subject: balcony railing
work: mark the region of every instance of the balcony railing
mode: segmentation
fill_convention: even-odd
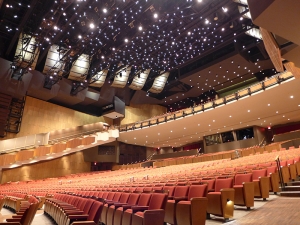
[[[153,126],[164,123],[169,121],[176,120],[189,116],[202,112],[206,111],[211,110],[220,106],[232,103],[236,101],[262,92],[277,86],[282,83],[286,82],[286,81],[294,79],[292,73],[285,71],[274,76],[268,79],[250,86],[244,89],[242,89],[234,93],[219,99],[192,107],[170,113],[147,120],[128,124],[119,126],[119,131],[122,132],[130,131],[140,129],[147,127]]]

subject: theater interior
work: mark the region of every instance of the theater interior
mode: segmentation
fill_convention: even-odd
[[[52,1],[32,0],[0,0],[0,224],[31,225],[201,225],[230,224],[234,225],[263,224],[299,224],[300,170],[300,2],[296,0],[59,0]]]

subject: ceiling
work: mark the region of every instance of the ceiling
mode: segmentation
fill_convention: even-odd
[[[44,100],[90,114],[101,116],[99,108],[112,103],[115,95],[124,101],[126,105],[135,104],[159,104],[174,109],[185,107],[205,99],[207,93],[221,94],[249,82],[254,82],[275,74],[273,67],[266,52],[262,41],[245,33],[253,28],[257,28],[248,16],[248,8],[244,1],[222,0],[170,0],[162,1],[152,0],[144,1],[122,0],[83,0],[50,1],[34,0],[17,1],[3,0],[0,4],[0,57],[11,62],[15,59],[15,55],[18,39],[21,32],[28,34],[34,37],[37,44],[39,53],[35,59],[36,67],[23,76],[24,81],[29,74],[33,74],[29,84],[27,94]],[[55,47],[61,55],[59,63],[63,67],[46,70],[48,55]],[[151,92],[155,79],[167,73],[168,75],[162,91],[158,93]],[[78,73],[73,71],[74,66],[80,57],[90,63]],[[145,82],[140,90],[133,89],[131,84],[143,78]],[[118,81],[126,76],[125,83]],[[146,77],[142,76],[146,71],[150,72]],[[46,85],[47,78],[51,82]]]
[[[170,147],[179,147],[184,146],[190,143],[199,142],[205,136],[212,134],[221,133],[232,130],[254,126],[266,127],[295,122],[300,121],[300,94],[299,90],[300,80],[296,79],[281,84],[280,85],[244,99],[241,99],[231,104],[224,105],[220,107],[184,118],[170,121],[166,123],[126,132],[121,132],[118,140],[126,143],[157,148]]]

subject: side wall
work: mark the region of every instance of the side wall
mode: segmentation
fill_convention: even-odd
[[[19,133],[17,134],[8,133],[6,139],[14,138],[24,136],[47,132],[69,128],[71,128],[87,124],[90,124],[98,122],[106,122],[111,124],[111,119],[100,117],[93,116],[76,111],[41,100],[37,99],[27,96],[22,120],[21,129]]]
[[[127,106],[125,108],[125,118],[121,120],[121,125],[132,123],[139,121],[145,120],[155,116],[161,115],[165,113],[166,113],[166,108],[162,106],[156,105],[145,104],[141,105],[135,105],[131,104],[133,105]]]
[[[11,181],[17,181],[32,180],[43,179],[53,177],[58,177],[76,173],[89,172],[91,167],[91,163],[84,161],[83,151],[82,151],[72,154],[59,158],[49,161],[42,162],[34,164],[11,169],[6,169],[2,170],[2,176],[1,183],[5,183]]]

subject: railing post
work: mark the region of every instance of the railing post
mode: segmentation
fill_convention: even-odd
[[[279,156],[277,156],[275,160],[276,162],[279,175],[280,180],[281,190],[284,191],[285,187],[285,185],[283,179],[281,167],[280,162]]]

